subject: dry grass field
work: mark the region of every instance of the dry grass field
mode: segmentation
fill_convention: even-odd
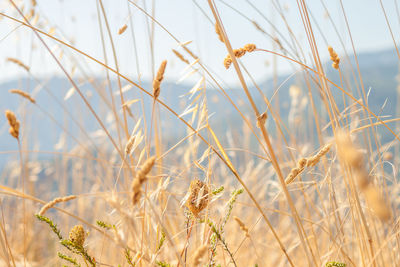
[[[365,83],[357,55],[358,42],[346,11],[346,1],[334,0],[335,11],[325,7],[326,0],[315,1],[299,0],[287,1],[296,18],[289,15],[288,7],[278,0],[265,1],[270,9],[257,9],[262,1],[182,0],[173,2],[191,6],[192,10],[163,10],[164,1],[136,0],[89,0],[94,28],[86,29],[99,38],[94,46],[83,46],[63,29],[73,24],[77,32],[86,25],[79,17],[60,25],[53,24],[45,6],[57,2],[68,5],[68,1],[41,1],[3,0],[0,7],[1,44],[15,45],[15,55],[1,55],[1,67],[14,69],[20,80],[17,87],[6,88],[7,105],[1,106],[3,130],[1,144],[8,144],[1,152],[0,205],[0,266],[340,266],[365,267],[400,266],[400,235],[399,218],[400,190],[397,167],[400,163],[399,109],[391,113],[385,112],[385,102],[378,103],[382,110],[370,107],[370,95],[379,94],[380,90]],[[381,29],[390,42],[394,57],[399,63],[400,55],[396,42],[400,18],[396,1],[375,0],[377,18],[386,26]],[[176,34],[167,26],[165,12],[175,17],[182,12],[193,12],[207,26],[187,36],[199,36],[190,40],[182,33]],[[51,65],[67,84],[68,88],[49,86],[49,76],[35,74]],[[120,20],[109,14],[110,5],[121,6],[125,13]],[[272,76],[270,86],[265,86],[259,67]],[[239,29],[231,28],[232,19],[247,21]],[[178,84],[186,91],[182,94],[170,94]],[[319,27],[319,18],[332,27],[329,31]],[[312,4],[321,6],[321,14],[313,13]],[[254,10],[258,20],[244,10]],[[340,19],[329,15],[331,11],[340,14]],[[391,89],[400,97],[400,87]],[[79,13],[80,6],[75,6],[73,12]],[[145,32],[144,40],[137,32]],[[89,4],[82,0],[82,9]],[[394,3],[395,9],[385,7]],[[208,48],[199,52],[202,45]]]

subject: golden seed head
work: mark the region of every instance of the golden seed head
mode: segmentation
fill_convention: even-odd
[[[158,70],[156,77],[153,81],[153,95],[155,99],[158,98],[158,97],[160,93],[160,85],[164,77],[164,74],[167,62],[165,59],[161,64]]]
[[[256,49],[256,45],[254,44],[246,44],[243,48],[235,49],[233,49],[233,53],[235,56],[235,57],[239,58],[243,56],[248,52],[252,52]],[[227,55],[224,60],[224,65],[227,70],[230,66],[232,62],[232,59],[230,55]]]
[[[142,184],[147,180],[147,175],[151,170],[155,163],[156,159],[154,156],[150,158],[146,160],[146,161],[142,166],[141,170],[137,171],[135,179],[132,182],[131,189],[132,187],[132,201],[133,205],[137,204],[139,201],[142,193],[141,188]]]
[[[244,47],[244,49],[248,52],[252,52],[256,49],[256,45],[254,44],[246,44]]]
[[[5,113],[7,119],[10,126],[9,132],[13,137],[17,139],[19,138],[19,134],[20,124],[18,120],[17,120],[15,115],[12,111],[8,110],[6,110]]]
[[[79,247],[83,247],[84,241],[85,243],[86,234],[82,225],[75,225],[71,230],[69,234],[69,240],[75,245]]]
[[[11,93],[16,94],[21,96],[27,99],[32,103],[36,103],[35,99],[29,94],[21,90],[17,89],[12,89],[8,91]]]
[[[210,198],[209,193],[209,189],[207,185],[203,182],[197,179],[196,179],[191,182],[189,189],[189,197],[186,203],[187,206],[192,213],[196,216],[204,209],[208,206]]]
[[[329,50],[330,57],[332,61],[333,62],[332,67],[336,69],[340,69],[339,68],[340,59],[337,54],[331,46],[328,46],[328,52]]]
[[[118,34],[120,35],[124,33],[125,32],[127,28],[127,24],[125,24],[118,30]]]
[[[176,50],[174,49],[172,49],[173,53],[182,61],[187,64],[190,64],[190,62],[180,53]]]

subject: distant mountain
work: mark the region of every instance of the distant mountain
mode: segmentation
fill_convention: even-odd
[[[0,103],[2,110],[9,109],[16,111],[27,110],[25,119],[19,116],[22,122],[22,128],[30,128],[27,132],[30,136],[24,136],[28,141],[30,149],[36,149],[52,151],[58,149],[54,146],[62,140],[62,130],[60,126],[67,128],[69,132],[74,134],[80,142],[89,142],[87,136],[79,129],[83,127],[88,134],[100,144],[103,142],[101,128],[76,92],[71,95],[68,99],[64,100],[71,87],[66,78],[54,77],[49,80],[38,82],[28,78],[13,80],[0,84]],[[370,87],[369,103],[372,110],[378,114],[394,116],[397,102],[396,81],[399,61],[394,50],[385,50],[380,52],[362,53],[358,55],[359,62],[365,88],[368,92]],[[230,129],[242,124],[240,117],[232,106],[218,90],[208,90],[207,99],[209,106],[209,112],[212,116],[210,122],[219,134],[224,134]],[[111,130],[114,122],[113,115],[107,105],[111,105],[111,99],[109,89],[103,80],[97,79],[91,84],[80,84],[81,89],[96,112],[104,122],[107,128]],[[160,98],[179,113],[183,112],[185,107],[190,101],[188,94],[193,85],[185,85],[164,82],[162,86]],[[164,109],[160,107],[163,135],[166,140],[175,141],[187,134],[186,128],[179,120]],[[289,86],[295,83],[301,87],[305,84],[302,75],[298,74],[280,88],[278,95],[280,102],[280,116],[286,123],[290,106]],[[8,134],[8,126],[4,116],[0,116],[0,151],[17,150],[16,142]],[[234,88],[227,91],[234,102],[238,104],[242,111],[252,115],[246,96],[240,88]],[[15,95],[10,94],[7,90],[17,88],[33,92],[37,101],[39,108]],[[271,79],[260,84],[260,88],[270,98],[275,90]],[[126,101],[141,98],[141,94],[136,88],[132,88],[123,94]],[[251,86],[251,92],[254,96],[260,111],[264,111],[267,107],[255,88]],[[330,62],[326,62],[327,76],[340,85],[338,73],[330,67]],[[144,96],[145,115],[149,118],[151,113],[152,101],[148,96]],[[120,101],[117,84],[114,80],[111,85],[117,106]],[[142,114],[140,101],[132,105],[133,115]],[[353,82],[345,85],[347,90],[352,87],[353,92],[357,92],[356,85],[352,77]],[[313,93],[316,103],[320,103],[319,94],[314,84]],[[339,105],[341,105],[341,93],[332,88]],[[71,148],[77,141],[66,137],[66,144]],[[143,87],[151,91],[151,83],[142,83]],[[279,85],[283,82],[288,76],[282,76],[277,79]],[[352,75],[351,71],[343,69],[344,76]],[[386,104],[383,111],[379,110],[387,98]],[[58,125],[46,114],[42,110],[46,112],[57,121]],[[134,125],[133,119],[129,117],[130,127]],[[185,119],[190,119],[190,115],[186,115]],[[351,61],[355,67],[354,57]],[[80,122],[81,126],[77,126],[76,122]],[[0,164],[4,156],[0,157]],[[116,132],[112,135],[117,138]],[[357,79],[359,74],[355,71]]]

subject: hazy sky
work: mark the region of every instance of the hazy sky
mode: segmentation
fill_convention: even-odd
[[[201,9],[196,5],[194,0],[155,0],[155,18],[181,41],[194,41],[189,45],[201,58],[202,62],[219,77],[228,84],[236,84],[237,80],[233,70],[225,70],[222,63],[227,52],[224,46],[218,39],[214,31],[213,18],[206,0],[195,0]],[[56,30],[53,35],[69,42],[73,41],[76,47],[104,62],[103,50],[97,13],[96,0],[37,0],[36,13],[40,15],[36,26],[48,32],[54,26]],[[152,74],[147,17],[127,0],[103,0],[115,46],[121,72],[136,79],[138,71],[145,80],[151,78]],[[273,24],[282,36],[277,35],[286,48],[283,38],[289,38],[288,29],[276,8],[276,1],[266,0],[224,0],[238,11],[226,6],[221,0],[215,0],[229,37],[235,49],[247,43],[254,43],[260,48],[280,50],[272,45],[272,40],[252,26],[251,20],[256,21],[268,34],[276,35],[269,22]],[[17,57],[30,66],[32,74],[38,77],[48,77],[57,73],[61,73],[59,68],[30,30],[3,18],[0,22],[0,80],[7,80],[24,74],[23,70],[4,60],[8,57]],[[379,0],[342,0],[357,51],[371,51],[394,47],[380,4]],[[316,35],[321,56],[326,59],[327,55],[325,40],[321,37],[320,29],[328,41],[339,53],[343,53],[343,48],[322,4],[325,3],[347,50],[352,50],[339,0],[305,0],[313,17],[313,28]],[[159,27],[155,25],[154,61],[156,70],[163,59],[167,59],[169,63],[166,74],[166,79],[175,80],[184,75],[182,71],[185,67],[172,53],[171,49],[180,50],[175,41]],[[68,71],[72,72],[75,60],[90,75],[104,74],[103,69],[68,49],[47,38],[46,41],[57,56],[62,57],[61,61]],[[309,50],[304,29],[295,0],[278,0],[288,24],[304,50],[309,63]],[[265,52],[257,52],[252,55],[246,56],[243,60],[252,75],[260,82],[272,75],[272,57]],[[382,0],[395,38],[400,37],[400,21],[396,11],[395,0]],[[103,22],[103,32],[106,44],[107,61],[114,67],[114,60],[106,29]],[[8,2],[4,0],[0,5],[1,11],[16,18],[20,18]],[[293,71],[285,60],[277,60],[278,69],[287,72]],[[140,0],[135,2],[152,12],[153,0]],[[124,34],[118,35],[118,29],[126,23],[128,27]],[[26,14],[31,1],[17,1],[21,7],[24,2]],[[132,34],[135,36],[138,56],[136,59]],[[196,81],[195,75],[188,80]],[[138,59],[139,69],[135,66]],[[132,14],[129,18],[129,8]],[[79,70],[74,73],[79,76]]]

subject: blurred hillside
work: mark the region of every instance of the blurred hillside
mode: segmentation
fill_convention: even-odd
[[[86,140],[93,139],[95,143],[100,144],[106,139],[104,134],[76,92],[72,94],[68,93],[71,87],[67,79],[56,77],[46,80],[35,80],[28,78],[13,80],[0,84],[0,104],[3,110],[8,109],[16,111],[22,122],[22,128],[29,127],[30,136],[23,136],[29,141],[25,144],[29,150],[41,150],[50,151],[57,150],[63,146],[64,151],[75,146],[77,142],[63,133],[61,126],[67,129],[80,140]],[[396,114],[397,86],[396,78],[398,71],[398,59],[394,50],[385,50],[380,52],[363,53],[358,55],[365,90],[369,92],[369,105],[374,112],[382,116],[386,114]],[[223,135],[229,131],[228,127],[235,127],[241,118],[220,92],[209,87],[207,94],[207,99],[211,116],[210,123],[219,134]],[[271,79],[260,84],[261,90],[270,98],[279,87],[279,90],[272,100],[274,106],[279,99],[280,116],[284,122],[288,124],[288,116],[291,105],[289,91],[290,86],[295,84],[301,88],[304,82],[300,71],[295,76],[279,76],[275,82]],[[86,82],[80,83],[80,87],[96,111],[110,130],[115,122],[109,108],[104,108],[111,105],[110,86],[101,79],[93,79],[92,83]],[[164,82],[162,86],[160,98],[167,104],[180,114],[184,113],[184,108],[190,101],[189,91],[194,86]],[[159,112],[162,121],[161,125],[165,144],[175,142],[187,134],[186,127],[176,118],[160,107]],[[0,121],[1,151],[16,150],[16,143],[8,134],[8,126],[5,119],[2,115]],[[239,88],[230,88],[227,92],[234,102],[249,115],[253,116],[242,92]],[[15,88],[30,92],[34,95],[41,110],[37,107],[15,95],[10,94],[8,90]],[[141,113],[142,106],[140,100],[131,106],[133,117],[128,118],[131,130],[136,122],[135,114]],[[141,99],[141,93],[133,87],[124,92],[125,100]],[[336,71],[330,67],[331,62],[326,62],[327,76],[340,85],[340,80]],[[143,96],[146,117],[151,115],[152,100],[147,96]],[[116,103],[120,103],[117,84],[115,80],[111,84]],[[354,77],[350,76],[353,83],[347,84],[346,88],[352,87],[354,93],[360,85],[356,83]],[[266,110],[266,106],[261,97],[256,97],[260,111]],[[318,104],[320,99],[318,91],[314,88],[313,94],[314,100]],[[333,87],[332,92],[337,92],[336,99],[341,104],[341,93]],[[146,89],[151,91],[151,82],[141,84]],[[252,92],[255,96],[259,95],[256,89],[248,82]],[[41,109],[45,111],[56,119],[59,125],[57,125]],[[348,75],[352,75],[352,70],[342,71]],[[0,161],[4,163],[4,157],[10,156],[6,154],[1,157]],[[191,114],[187,114],[183,117],[190,120]],[[354,67],[354,75],[358,80],[358,74]],[[21,117],[22,111],[26,111],[25,117]],[[351,58],[352,64],[355,68],[355,60]],[[343,58],[344,67],[348,66]],[[121,85],[126,88],[126,81]],[[303,98],[307,92],[302,92]]]

